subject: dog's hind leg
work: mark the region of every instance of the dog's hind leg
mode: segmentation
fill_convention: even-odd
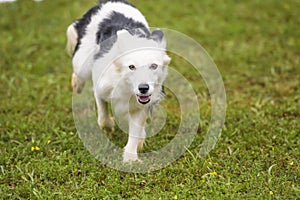
[[[73,92],[77,93],[81,93],[83,88],[85,84],[84,80],[83,80],[77,76],[75,72],[72,75],[72,79],[71,83],[73,90]]]
[[[73,22],[73,24],[69,25],[69,26],[66,32],[67,39],[67,43],[66,48],[69,55],[72,56],[74,51],[77,44],[78,34],[76,29]],[[75,71],[72,75],[72,79],[71,83],[73,90],[73,92],[80,93],[81,93],[82,90],[84,86],[84,81],[76,75]]]

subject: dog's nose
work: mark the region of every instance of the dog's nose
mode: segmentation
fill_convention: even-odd
[[[147,93],[149,89],[149,85],[147,84],[142,83],[144,84],[139,84],[138,88],[141,93],[142,94],[146,94]]]

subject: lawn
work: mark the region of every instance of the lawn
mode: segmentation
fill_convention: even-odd
[[[45,0],[41,2],[19,0],[13,3],[0,4],[0,94],[0,196],[4,199],[242,199],[300,199],[300,31],[300,2],[296,0],[267,0],[263,1],[251,0],[238,1],[234,0],[224,1],[220,0],[204,1],[186,0],[132,1],[146,16],[151,26],[174,29],[191,37],[202,45],[214,60],[223,78],[227,97],[227,106],[226,121],[220,138],[215,148],[204,158],[199,157],[201,142],[209,124],[211,108],[209,94],[200,76],[184,67],[189,64],[177,58],[173,59],[171,66],[181,71],[193,86],[198,95],[201,121],[198,135],[186,153],[170,165],[160,170],[147,173],[127,173],[110,168],[96,159],[87,151],[79,137],[73,118],[70,76],[72,72],[71,61],[65,51],[65,30],[69,24],[97,2],[93,0],[70,1],[66,0]],[[157,139],[147,142],[145,151],[158,148],[169,142],[178,127],[178,119],[170,114],[177,111],[176,100],[167,98],[163,103],[169,109],[170,115],[164,130]],[[125,137],[114,134],[116,138],[111,139],[117,143]]]

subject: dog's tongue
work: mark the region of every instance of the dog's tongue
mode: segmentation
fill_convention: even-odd
[[[149,96],[139,96],[139,100],[142,102],[148,102],[150,100]]]
[[[141,104],[146,104],[150,102],[150,96],[140,96],[139,95],[138,100]]]

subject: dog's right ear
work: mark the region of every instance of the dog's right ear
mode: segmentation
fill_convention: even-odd
[[[127,50],[125,49],[128,49],[128,44],[129,46],[131,42],[130,41],[132,40],[132,36],[128,31],[123,29],[124,30],[121,30],[117,31],[117,36],[118,46],[119,48],[122,52]]]

